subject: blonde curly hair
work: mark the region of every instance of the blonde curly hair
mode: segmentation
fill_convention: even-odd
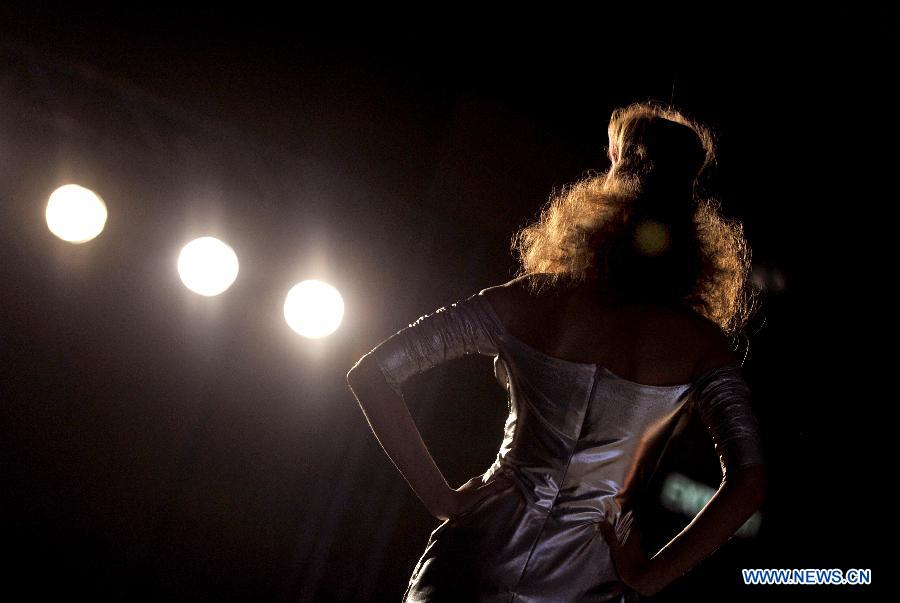
[[[587,175],[552,194],[536,221],[523,227],[513,235],[511,244],[520,264],[516,277],[539,275],[543,278],[525,279],[535,291],[546,284],[594,282],[601,289],[621,301],[647,301],[688,307],[719,326],[728,337],[740,334],[755,311],[758,292],[751,278],[751,251],[740,222],[721,216],[719,200],[703,191],[710,166],[715,164],[715,143],[711,130],[675,108],[646,100],[613,110],[608,129],[610,167],[606,171],[587,170]]]

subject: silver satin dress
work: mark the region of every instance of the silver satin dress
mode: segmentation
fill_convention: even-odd
[[[444,362],[472,353],[494,357],[494,376],[508,394],[509,410],[502,443],[495,460],[482,477],[485,483],[503,474],[511,478],[509,485],[491,494],[468,510],[441,523],[432,533],[412,575],[403,600],[409,602],[541,602],[634,601],[638,594],[629,588],[616,595],[615,587],[622,587],[607,545],[597,525],[602,518],[613,524],[621,539],[631,528],[634,502],[679,423],[695,411],[708,428],[724,473],[763,461],[749,390],[738,365],[719,366],[689,384],[666,386],[643,385],[618,376],[602,365],[559,359],[537,350],[508,333],[484,294],[478,293],[422,317],[380,343],[371,352],[389,384],[401,397],[404,380]]]

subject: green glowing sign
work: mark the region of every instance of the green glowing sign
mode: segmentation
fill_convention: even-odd
[[[695,517],[713,496],[716,490],[702,483],[697,482],[683,475],[676,473],[671,473],[667,477],[663,485],[661,496],[661,501],[664,507],[671,511],[683,514],[691,518]],[[761,523],[761,516],[758,510],[738,529],[735,535],[742,538],[754,537],[758,533]]]

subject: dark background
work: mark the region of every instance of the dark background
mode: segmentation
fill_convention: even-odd
[[[372,346],[417,317],[513,276],[510,235],[535,216],[553,189],[605,165],[606,127],[611,109],[639,99],[670,100],[712,126],[721,140],[717,181],[725,215],[743,220],[760,281],[770,285],[746,366],[769,460],[771,487],[758,537],[730,543],[655,599],[662,601],[806,596],[847,599],[875,593],[885,574],[870,544],[883,528],[873,511],[893,458],[874,433],[892,374],[868,342],[884,333],[894,191],[884,183],[895,117],[888,89],[895,67],[896,17],[888,13],[740,14],[648,18],[584,11],[441,14],[349,14],[329,19],[294,13],[96,9],[77,11],[44,4],[0,11],[0,346],[0,404],[4,590],[114,600],[398,600],[436,521],[428,514],[379,447],[344,380],[347,369]],[[455,487],[486,469],[496,454],[507,406],[485,358],[463,358],[411,380],[407,399],[438,464]],[[242,262],[237,282],[219,298],[200,298],[180,285],[174,262],[183,243],[209,233],[232,244]],[[42,213],[50,192],[71,181],[98,191],[111,211],[105,231],[89,244],[70,246],[48,232]],[[347,302],[344,322],[332,337],[309,342],[291,332],[280,314],[287,289],[305,278],[320,278],[337,286]],[[740,583],[740,568],[873,568],[873,586],[751,587]],[[715,486],[719,469],[702,432],[693,431],[665,466]],[[661,511],[649,531],[661,545],[688,521]]]

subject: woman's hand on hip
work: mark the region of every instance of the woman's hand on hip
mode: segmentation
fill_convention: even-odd
[[[445,510],[431,513],[439,520],[453,519],[468,512],[489,496],[506,488],[511,482],[511,478],[498,471],[486,484],[481,475],[472,478],[458,488],[450,491]]]
[[[640,542],[641,535],[638,526],[634,522],[625,541],[620,541],[612,525],[605,520],[598,523],[598,529],[602,534],[608,545],[615,568],[622,582],[633,590],[644,596],[650,596],[662,589],[662,585],[656,583],[651,568],[652,563],[642,549]]]

